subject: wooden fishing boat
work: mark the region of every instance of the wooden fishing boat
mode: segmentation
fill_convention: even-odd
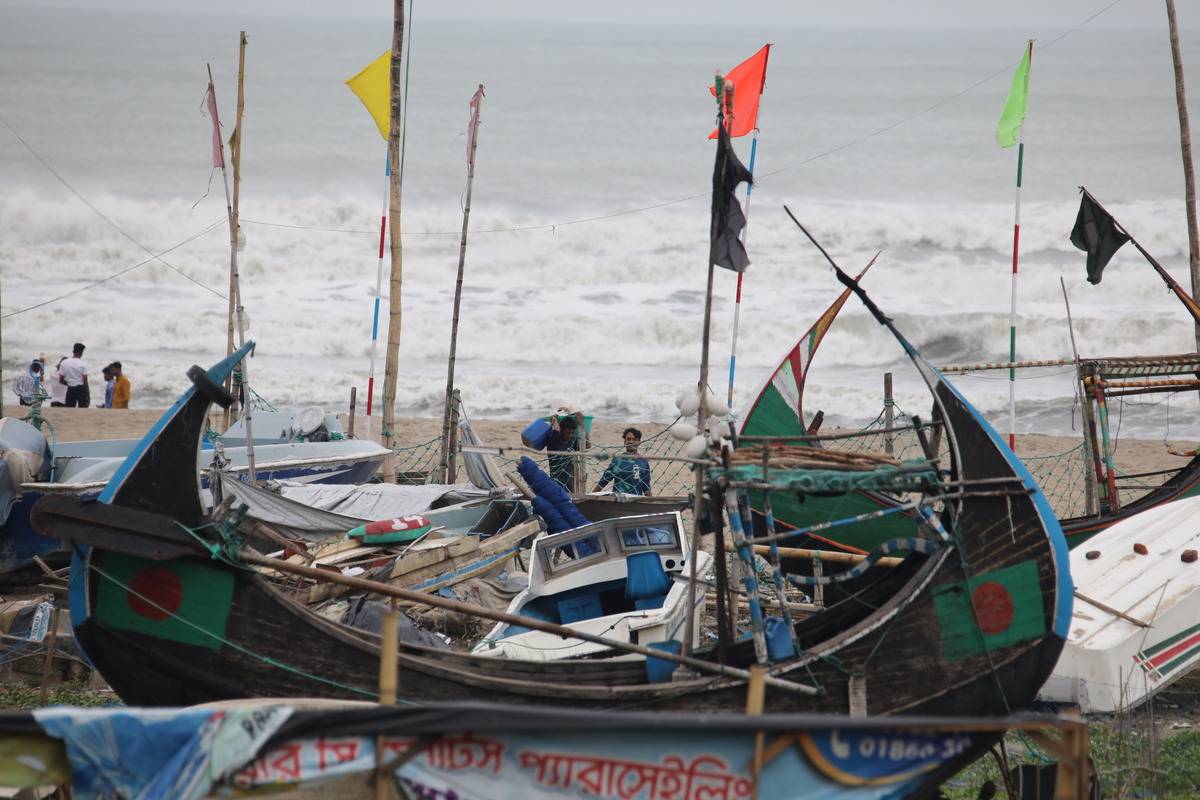
[[[1086,712],[1110,713],[1132,709],[1200,664],[1200,534],[1194,522],[1200,511],[1200,497],[1192,497],[1154,507],[1119,522],[1089,540],[1088,545],[1071,552],[1071,571],[1078,599],[1073,613],[1069,638],[1058,663],[1040,694],[1042,700],[1075,704]]]
[[[901,567],[867,572],[845,600],[795,625],[796,653],[765,665],[773,710],[851,712],[858,714],[963,712],[1000,715],[1029,703],[1059,655],[1071,612],[1071,590],[1062,531],[1032,478],[983,419],[895,330],[850,277],[838,274],[900,340],[931,390],[951,458],[937,475],[937,490],[925,497],[923,539],[913,539]],[[306,696],[375,698],[380,656],[378,638],[322,619],[282,594],[246,565],[270,561],[239,552],[236,509],[225,507],[207,515],[197,495],[193,455],[211,401],[222,400],[219,384],[249,349],[249,345],[210,369],[191,368],[192,386],[155,426],[95,502],[46,497],[34,511],[39,531],[77,544],[71,583],[72,620],[79,644],[121,697],[130,704],[171,705],[244,697]],[[765,659],[751,641],[732,642],[720,664],[713,648],[655,657],[683,661],[700,675],[656,684],[647,681],[649,663],[608,658],[555,661],[489,658],[402,644],[398,653],[401,697],[421,702],[482,698],[496,701],[605,708],[632,704],[710,710],[744,708],[746,667]],[[468,611],[485,618],[550,629],[546,621],[486,613],[431,595],[429,603]],[[384,586],[383,593],[404,598],[424,596]],[[612,652],[636,650],[636,646],[612,640]],[[562,628],[563,637],[588,638],[581,632]]]

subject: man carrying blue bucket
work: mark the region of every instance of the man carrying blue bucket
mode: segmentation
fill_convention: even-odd
[[[589,448],[590,444],[584,424],[584,416],[582,412],[561,408],[550,419],[551,430],[545,444],[547,451],[576,451]],[[550,477],[570,493],[581,491],[576,489],[576,465],[577,457],[568,455],[550,455],[548,459],[548,470]]]

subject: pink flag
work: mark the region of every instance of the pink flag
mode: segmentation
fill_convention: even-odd
[[[484,87],[481,83],[479,87],[469,103],[469,107],[473,110],[469,125],[467,139],[467,160],[469,166],[473,165],[474,157],[474,150],[479,117],[479,112],[481,100],[485,96],[484,91]]]
[[[206,102],[213,127],[213,154],[212,158],[214,167],[224,168],[225,166],[219,120],[215,95],[215,89],[213,83],[209,81],[206,96]]]

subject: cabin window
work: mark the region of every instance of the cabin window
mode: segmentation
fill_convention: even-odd
[[[592,535],[550,548],[549,555],[549,562],[551,569],[558,569],[600,556],[604,554],[603,544],[597,535]]]
[[[640,547],[672,547],[676,545],[675,537],[670,526],[664,525],[660,526],[646,526],[634,528],[625,528],[620,530],[622,549],[627,550]]]

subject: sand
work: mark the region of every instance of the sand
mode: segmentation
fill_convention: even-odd
[[[1082,438],[1027,434],[1018,436],[1017,451],[1039,481],[1061,517],[1084,513],[1082,473],[1085,465],[1080,448]],[[58,441],[141,437],[161,414],[163,410],[141,409],[127,410],[50,408],[43,411],[52,424]],[[1187,460],[1169,453],[1163,440],[1121,438],[1115,454],[1118,467],[1125,474],[1151,473],[1181,467]],[[433,447],[424,447],[441,435],[441,419],[413,417],[396,420],[397,446],[408,449],[409,468],[426,469],[433,454]],[[525,421],[496,419],[473,419],[473,426],[485,444],[497,446],[518,446]],[[616,448],[620,446],[623,429],[631,424],[642,430],[646,440],[663,431],[665,424],[596,419],[593,424],[592,439],[594,445]],[[655,466],[655,494],[686,493],[691,481],[682,465],[660,463]],[[678,450],[678,443],[660,438],[657,452]],[[5,416],[21,416],[29,410],[14,406],[4,406]],[[1186,451],[1196,446],[1195,442],[1171,441],[1174,449]],[[1143,479],[1147,485],[1161,482],[1162,476]],[[360,417],[356,423],[358,434],[364,432]],[[589,475],[602,467],[589,465]],[[402,471],[406,466],[399,462],[396,467]],[[375,424],[376,439],[380,425]]]

